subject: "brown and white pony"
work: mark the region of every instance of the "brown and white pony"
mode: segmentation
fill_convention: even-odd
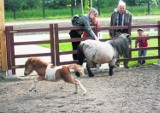
[[[83,68],[79,65],[75,64],[71,64],[67,66],[55,66],[52,64],[50,64],[41,60],[40,58],[35,57],[31,57],[26,61],[25,66],[24,74],[25,76],[29,75],[34,69],[37,72],[38,76],[38,77],[34,79],[32,84],[29,90],[30,91],[35,90],[36,92],[36,84],[40,81],[44,80],[53,81],[55,82],[61,80],[61,79],[64,80],[64,81],[75,85],[75,95],[78,91],[78,86],[80,86],[83,91],[84,95],[87,91],[86,90],[79,80],[75,79],[71,76],[71,72],[70,69],[74,70],[74,72],[79,72],[82,76],[84,73],[84,68]]]

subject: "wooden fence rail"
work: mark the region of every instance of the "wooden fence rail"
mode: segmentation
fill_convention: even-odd
[[[8,66],[8,70],[12,70],[12,73],[15,74],[15,69],[18,68],[22,68],[25,66],[23,65],[16,65],[15,63],[15,59],[18,58],[22,58],[34,56],[49,56],[51,57],[51,61],[54,65],[55,64],[54,47],[54,39],[53,24],[50,24],[49,28],[33,29],[29,29],[15,30],[14,31],[13,26],[7,26],[6,29],[6,33],[7,49],[7,58]],[[50,52],[46,53],[29,54],[25,54],[17,55],[15,53],[15,46],[19,45],[23,45],[40,44],[46,44],[46,43],[50,44]],[[21,42],[14,42],[14,33],[25,33],[27,32],[49,32],[50,36],[50,39],[48,40],[37,41]]]
[[[25,66],[23,65],[16,65],[15,63],[15,59],[17,58],[21,58],[33,56],[50,56],[51,58],[51,62],[56,65],[61,65],[73,63],[76,63],[77,61],[60,61],[60,56],[62,55],[73,54],[77,54],[77,51],[69,51],[61,52],[59,48],[59,44],[61,43],[72,42],[82,41],[91,37],[85,38],[64,39],[60,39],[59,34],[60,31],[63,31],[75,29],[85,29],[82,27],[59,27],[58,24],[50,24],[48,28],[32,29],[27,29],[15,30],[14,31],[13,26],[6,26],[6,32],[7,50],[7,55],[8,69],[12,70],[13,74],[15,74],[15,69],[18,68],[22,68]],[[92,27],[92,28],[97,35],[98,31],[107,31],[111,29],[128,29],[130,34],[132,33],[132,29],[141,28],[157,28],[158,32],[156,36],[146,36],[145,38],[148,39],[158,39],[158,46],[156,47],[138,48],[131,48],[130,54],[130,58],[122,58],[118,60],[121,61],[132,61],[142,59],[160,59],[160,21],[158,21],[156,25],[147,25],[131,26],[131,24],[128,24],[128,26],[118,27],[114,26],[110,27],[102,27],[98,28],[96,27]],[[15,55],[15,46],[20,45],[40,44],[43,44],[46,43],[50,44],[50,52],[48,53],[30,54]],[[26,33],[29,32],[49,32],[50,36],[49,40],[36,41],[24,42],[14,42],[14,33]],[[158,50],[158,55],[156,56],[152,56],[140,57],[132,58],[132,51],[137,51],[141,49],[147,50],[151,50],[155,49]],[[145,37],[132,37],[132,40],[135,40],[140,38],[144,38]],[[107,39],[100,39],[100,41],[105,41],[109,39]]]

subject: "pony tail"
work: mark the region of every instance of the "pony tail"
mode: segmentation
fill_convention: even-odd
[[[83,50],[83,48],[84,44],[82,43],[83,44],[79,44],[78,49],[78,56],[77,54],[78,60],[78,64],[81,65],[83,64],[85,57]]]

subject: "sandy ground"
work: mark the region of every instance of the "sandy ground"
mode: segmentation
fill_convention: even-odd
[[[144,66],[133,68],[128,69],[120,68],[116,68],[114,72],[115,72],[113,76],[108,76],[108,70],[98,73],[95,77],[89,78],[87,75],[80,78],[78,78],[86,88],[88,92],[84,96],[81,89],[78,94],[73,94],[74,90],[74,85],[69,84],[62,81],[56,82],[57,83],[42,81],[37,86],[37,92],[29,92],[28,90],[32,82],[32,79],[37,76],[22,77],[18,78],[9,78],[1,79],[0,86],[0,113],[160,113],[160,66],[151,65],[149,66]]]

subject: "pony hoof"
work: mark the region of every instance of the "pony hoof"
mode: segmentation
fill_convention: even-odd
[[[37,90],[34,90],[34,92],[37,92]]]
[[[32,92],[33,89],[29,89],[29,92]]]
[[[89,77],[94,77],[94,75],[89,75]]]
[[[92,74],[90,75],[88,76],[90,77],[94,77],[94,75]]]
[[[77,94],[77,92],[72,93],[75,94]]]
[[[112,76],[113,74],[114,73],[109,73],[109,76]]]
[[[87,92],[84,92],[83,95],[85,96]]]
[[[125,68],[129,69],[129,66],[125,66]]]
[[[109,71],[109,76],[112,76],[113,75],[113,71]]]

